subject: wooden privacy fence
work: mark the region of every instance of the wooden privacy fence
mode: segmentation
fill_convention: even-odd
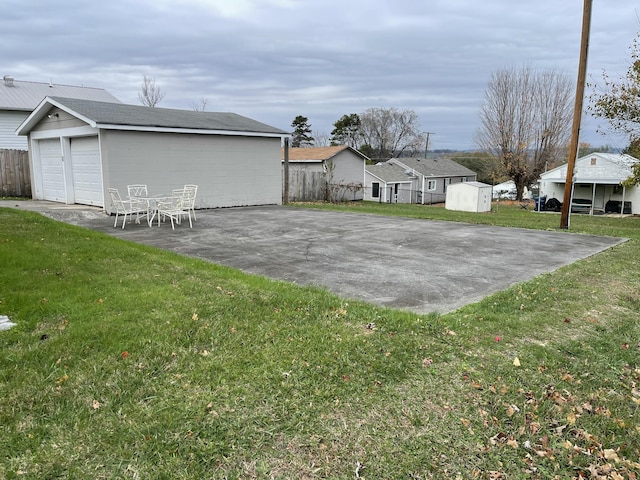
[[[298,169],[291,169],[289,172],[289,200],[293,202],[300,201],[321,201],[326,199],[327,193],[327,187],[326,174],[319,172],[314,172]]]
[[[28,151],[8,149],[0,149],[0,196],[7,197],[27,197],[31,198],[32,194],[31,189],[31,184]]]

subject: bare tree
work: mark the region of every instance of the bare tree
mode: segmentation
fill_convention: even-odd
[[[314,147],[324,147],[329,146],[331,145],[330,138],[329,134],[323,131],[315,131],[312,133],[314,140]]]
[[[192,110],[195,111],[205,112],[207,108],[208,100],[208,99],[203,97],[198,101],[193,101],[191,104]]]
[[[156,80],[152,77],[148,77],[144,75],[142,84],[140,89],[138,93],[138,98],[142,104],[150,107],[154,107],[164,98],[165,94],[156,84]]]
[[[550,163],[555,161],[561,151],[566,145],[570,135],[572,113],[573,85],[569,77],[554,70],[540,71],[533,70],[528,66],[519,70],[513,69],[503,69],[492,74],[484,99],[480,114],[481,125],[476,140],[479,147],[499,158],[507,176],[515,182],[518,200],[522,199],[524,188],[534,182]]]
[[[404,150],[416,150],[422,142],[418,120],[418,115],[412,110],[399,110],[395,108],[370,108],[360,115],[360,131],[364,145],[370,147],[366,149],[372,158],[388,158],[401,155]]]

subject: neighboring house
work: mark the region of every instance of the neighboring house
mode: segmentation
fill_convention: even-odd
[[[418,177],[407,173],[405,168],[398,165],[386,162],[382,162],[375,165],[366,165],[365,190],[365,200],[376,201],[383,203],[416,203],[417,196],[417,192],[413,187]]]
[[[577,159],[574,168],[574,174],[571,211],[589,213],[621,213],[622,202],[624,202],[624,213],[640,214],[640,187],[624,188],[620,183],[632,175],[632,166],[640,160],[626,154],[592,153]],[[567,163],[542,174],[539,181],[540,187],[539,193],[541,198],[546,197],[546,202],[553,199],[563,202],[567,170]]]
[[[498,184],[494,185],[492,191],[492,195],[494,199],[515,200],[517,195],[517,191],[515,183],[512,179]],[[523,193],[523,199],[532,199],[532,194],[530,189],[525,186]]]
[[[45,97],[50,96],[77,98],[100,101],[119,103],[118,99],[104,89],[62,85],[50,83],[45,83],[18,81],[6,74],[0,84],[0,149],[6,149],[27,150],[27,138],[16,135],[16,130],[20,125],[39,104]]]
[[[447,187],[451,184],[463,182],[476,181],[477,173],[449,159],[443,158],[393,158],[373,166],[368,166],[365,181],[365,200],[399,203],[406,202],[408,198],[411,203],[432,204],[445,202]],[[394,170],[387,167],[380,168],[385,165],[395,166]],[[386,173],[390,176],[383,177]],[[403,179],[400,170],[404,175]]]
[[[492,193],[492,189],[491,185],[474,181],[469,182],[462,182],[449,185],[446,196],[445,209],[450,210],[478,213],[483,212],[489,212],[491,209]]]
[[[72,204],[76,203],[102,206],[110,214],[111,204],[105,201],[107,188],[116,187],[125,196],[127,184],[148,184],[149,194],[166,194],[187,183],[199,185],[196,208],[209,208],[282,203],[282,186],[280,152],[282,138],[288,136],[288,132],[233,113],[198,112],[56,97],[46,97],[19,127],[18,134],[28,136],[33,198]]]
[[[363,200],[363,187],[367,157],[354,148],[342,145],[338,146],[311,148],[289,148],[289,200],[294,201],[315,201],[319,200],[338,201]]]

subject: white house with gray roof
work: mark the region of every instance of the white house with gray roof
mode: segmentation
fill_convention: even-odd
[[[476,181],[477,173],[449,159],[438,157],[425,159],[421,158],[394,158],[376,165],[366,167],[365,186],[365,200],[395,203],[415,203],[428,204],[445,202],[447,187],[451,184],[465,182]]]
[[[281,141],[287,132],[246,117],[231,113],[187,111],[58,97],[46,97],[19,126],[17,133],[28,137],[33,198],[72,204],[76,203],[101,206],[110,214],[111,206],[107,199],[107,188],[115,187],[125,194],[128,184],[147,184],[150,194],[167,194],[185,184],[199,185],[196,208],[208,208],[273,204],[281,204],[282,184],[280,154]]]
[[[571,211],[575,213],[611,213],[640,214],[640,186],[624,187],[620,184],[632,175],[634,166],[640,160],[627,154],[597,153],[592,153],[579,158],[575,162],[571,196],[572,201]],[[541,198],[546,196],[546,201],[553,199],[563,202],[568,164],[564,164],[541,174],[539,181],[539,193]]]
[[[15,80],[11,75],[4,75],[0,85],[0,149],[27,150],[27,138],[16,134],[16,130],[20,125],[46,96],[53,96],[84,99],[117,103],[121,102],[104,89],[79,86],[74,86],[46,83],[23,81]]]

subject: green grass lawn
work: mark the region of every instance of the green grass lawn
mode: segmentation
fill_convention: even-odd
[[[244,479],[248,478],[307,479],[399,479],[638,478],[640,465],[640,218],[571,216],[571,232],[621,236],[631,240],[605,252],[521,284],[447,315],[418,315],[340,298],[320,289],[295,286],[124,241],[27,212],[0,208],[0,312],[18,325],[0,336],[0,478],[37,479]],[[542,229],[558,229],[560,217],[501,204],[485,215],[450,212],[435,206],[364,204],[314,207]]]

